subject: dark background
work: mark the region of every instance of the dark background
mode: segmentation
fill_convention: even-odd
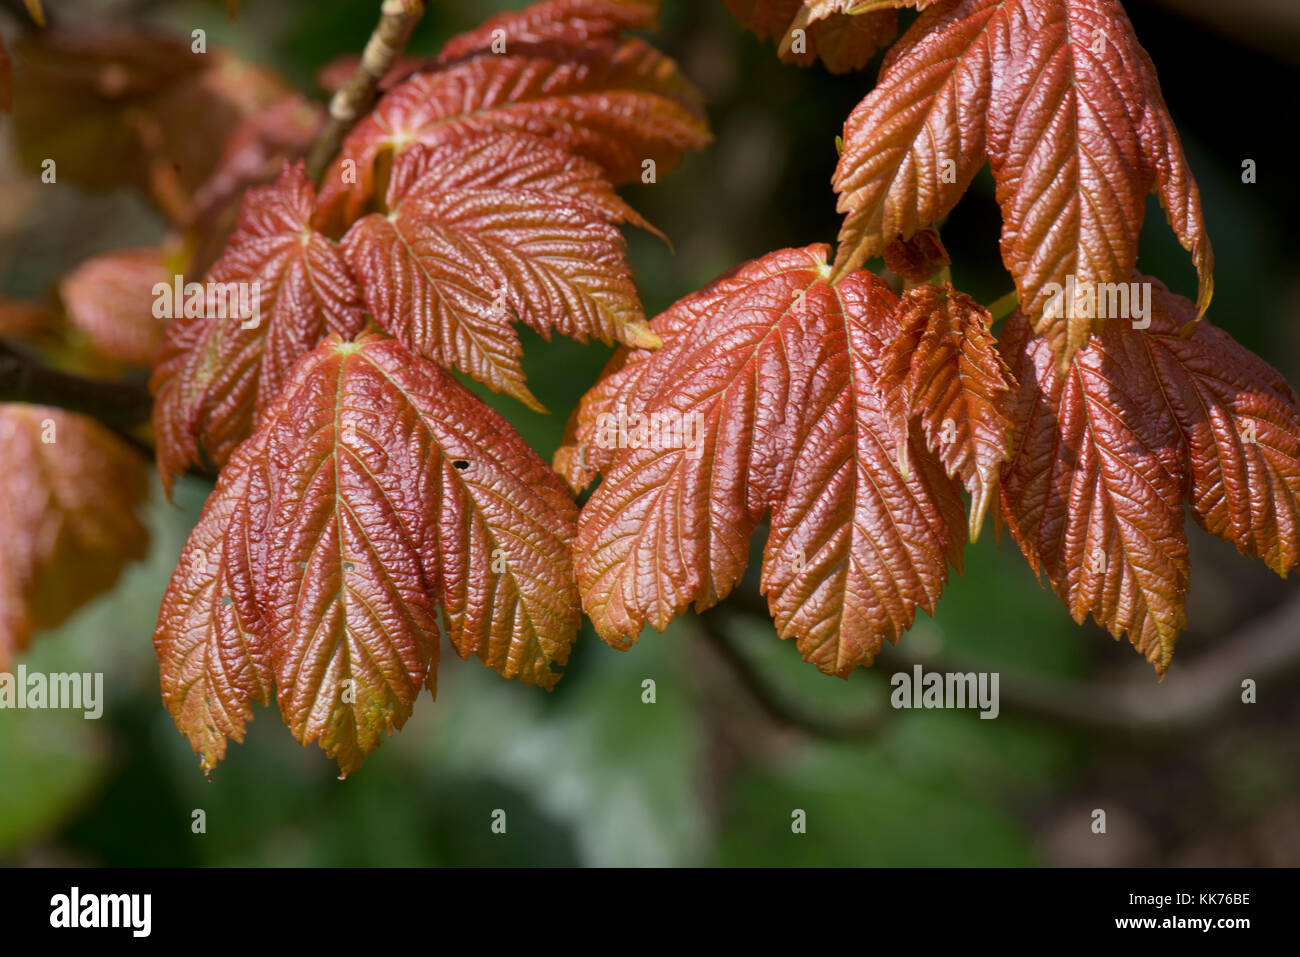
[[[842,681],[820,675],[760,617],[736,609],[682,619],[623,654],[606,648],[586,628],[560,686],[551,695],[503,681],[475,664],[444,654],[437,703],[423,698],[406,728],[343,784],[319,750],[298,748],[274,711],[263,711],[209,783],[160,703],[150,637],[165,581],[208,488],[196,481],[181,486],[176,508],[154,496],[154,551],[115,591],[36,644],[26,663],[37,670],[103,670],[110,704],[98,723],[49,712],[0,713],[0,862],[19,864],[1121,864],[1300,864],[1300,589],[1189,524],[1193,568],[1188,627],[1163,684],[1137,653],[1090,624],[1076,627],[1055,595],[1038,585],[1012,541],[984,534],[938,607],[869,670]],[[839,224],[829,183],[843,120],[870,87],[879,65],[843,78],[780,64],[772,47],[741,31],[718,0],[666,0],[659,42],[706,94],[716,145],[624,196],[673,240],[675,253],[645,234],[628,237],[646,312],[653,314],[736,263],[781,247],[833,241]],[[1294,113],[1300,28],[1291,6],[1237,0],[1221,24],[1180,14],[1220,6],[1169,1],[1124,4],[1154,62],[1203,195],[1218,262],[1210,318],[1300,383]],[[45,194],[8,156],[7,130],[0,170],[0,291],[34,297],[90,253],[162,237],[165,225],[134,195]],[[310,89],[316,68],[365,44],[378,4],[354,0],[248,0],[234,24],[215,3],[78,4],[116,16],[125,8],[187,34],[195,26]],[[524,335],[530,388],[554,414],[541,417],[499,396],[492,399],[545,458],[558,444],[567,411],[596,377],[610,350]],[[997,254],[998,212],[987,170],[942,229],[957,285],[988,303],[1013,288]],[[993,722],[969,712],[890,712],[887,677],[917,660],[938,671],[964,666],[1001,673],[1002,715]],[[1195,272],[1151,199],[1139,267],[1194,296]],[[412,45],[423,53],[514,1],[435,0]],[[1242,679],[1258,681],[1259,704],[1239,703]],[[490,832],[493,810],[507,810],[508,834]],[[1257,160],[1258,183],[1241,183],[1241,162]],[[807,811],[807,834],[790,833],[793,810]],[[191,834],[191,812],[206,811],[207,834]],[[1107,834],[1089,830],[1095,808],[1107,811]],[[657,703],[641,703],[644,679],[656,680]]]

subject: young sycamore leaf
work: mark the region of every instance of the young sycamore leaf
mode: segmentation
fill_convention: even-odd
[[[57,158],[58,178],[99,190],[130,183],[144,191],[173,223],[184,228],[195,224],[195,196],[228,171],[224,146],[252,120],[284,101],[305,103],[287,82],[272,72],[220,50],[194,53],[190,40],[155,31],[99,26],[93,29],[66,26],[26,34],[17,41],[18,66],[14,87],[14,140],[20,156],[28,167],[39,172],[46,158]]]
[[[534,46],[548,43],[575,44],[587,37],[598,38],[618,37],[623,31],[633,29],[653,29],[661,6],[659,0],[544,0],[517,11],[508,11],[490,17],[479,27],[450,39],[438,54],[437,63],[444,64],[493,50],[493,43],[503,40],[508,53],[512,44]]]
[[[481,29],[449,43],[448,51],[428,68],[391,90],[347,136],[338,159],[322,180],[322,222],[332,229],[358,218],[376,192],[376,161],[388,154],[399,154],[416,144],[434,145],[469,130],[510,130],[548,136],[567,149],[598,164],[614,184],[641,180],[649,160],[660,175],[675,165],[683,150],[701,148],[711,141],[700,97],[672,61],[641,40],[620,38],[622,26],[645,27],[653,20],[656,3],[612,3],[607,0],[553,0],[487,21]],[[496,41],[504,36],[505,53]]]
[[[910,240],[897,239],[886,246],[882,254],[886,268],[903,277],[907,285],[920,285],[928,282],[937,275],[942,275],[942,270],[951,265],[951,259],[936,230],[928,229],[916,233]]]
[[[660,630],[692,603],[699,612],[723,599],[739,581],[747,563],[750,536],[765,515],[771,514],[771,530],[763,561],[762,586],[782,638],[794,637],[803,656],[825,672],[842,675],[871,662],[885,638],[895,642],[920,607],[933,611],[950,564],[959,565],[966,522],[958,488],[915,435],[908,456],[915,465],[906,479],[895,464],[892,425],[877,387],[876,364],[887,341],[896,299],[885,283],[868,273],[854,273],[834,288],[827,284],[826,246],[770,253],[678,303],[651,324],[665,342],[659,352],[629,351],[580,411],[566,457],[587,449],[604,477],[579,517],[576,570],[584,605],[602,639],[625,648],[648,623]],[[651,430],[668,415],[699,417],[694,442],[630,441],[627,448],[610,449],[612,435],[600,412],[645,417]]]
[[[395,160],[386,199],[387,215],[371,214],[353,224],[340,246],[361,284],[366,307],[379,324],[417,353],[459,370],[540,410],[541,406],[524,385],[520,344],[511,324],[517,318],[548,338],[552,328],[584,342],[590,334],[605,341],[652,347],[659,343],[644,319],[616,223],[642,220],[614,194],[597,165],[567,153],[553,142],[524,134],[487,131],[405,151]]]
[[[69,322],[86,336],[96,351],[108,357],[125,363],[143,366],[151,365],[161,349],[167,319],[154,315],[155,287],[158,283],[171,284],[176,264],[167,249],[154,246],[114,250],[88,259],[60,280],[59,291]]]
[[[252,114],[233,130],[221,148],[221,157],[213,173],[194,193],[190,204],[191,216],[186,222],[186,238],[193,247],[191,262],[193,272],[205,271],[219,256],[229,235],[236,226],[243,196],[249,189],[274,182],[286,166],[304,157],[319,134],[325,115],[324,108],[294,94]]]
[[[300,164],[285,169],[273,185],[248,191],[236,227],[222,256],[209,272],[201,295],[170,296],[173,315],[150,383],[155,399],[153,422],[157,443],[159,472],[167,489],[176,475],[206,458],[219,467],[251,432],[257,416],[277,397],[295,360],[316,346],[328,331],[349,338],[361,329],[364,314],[354,279],[335,245],[309,226],[316,198]]]
[[[508,425],[435,364],[410,354],[395,340],[369,331],[351,343],[332,337],[298,362],[283,393],[224,470],[168,589],[155,637],[167,705],[209,770],[223,757],[226,736],[240,740],[249,715],[248,702],[261,700],[273,679],[283,719],[300,742],[318,741],[345,774],[357,769],[386,732],[402,727],[423,684],[434,690],[438,654],[437,607],[453,648],[464,658],[474,653],[501,675],[550,688],[557,681],[580,621],[570,559],[577,510],[559,480]]]
[[[242,743],[247,723],[253,719],[251,703],[270,704],[272,684],[266,626],[254,594],[254,570],[264,559],[263,541],[268,491],[265,463],[265,432],[240,446],[222,470],[216,487],[186,543],[162,602],[154,642],[160,665],[163,700],[178,727],[187,734],[207,772],[225,757],[227,738]]]
[[[1016,386],[990,330],[991,315],[974,301],[946,284],[942,286],[920,286],[905,292],[892,320],[897,330],[882,350],[879,373],[884,406],[895,422],[895,439],[904,475],[908,474],[909,419],[918,417],[927,445],[943,464],[949,475],[960,479],[971,494],[969,536],[976,539],[990,503],[996,498],[1001,463],[1009,456],[1012,434],[1011,410]]]
[[[1022,388],[1016,414],[1017,452],[1003,473],[1002,503],[1007,522],[1034,570],[1047,578],[1079,624],[1089,613],[1116,637],[1125,633],[1162,675],[1168,666],[1176,634],[1186,623],[1184,607],[1190,572],[1183,524],[1181,482],[1161,452],[1179,441],[1173,422],[1155,413],[1159,394],[1146,388],[1157,384],[1143,376],[1137,353],[1144,345],[1140,336],[1109,326],[1075,357],[1066,376],[1060,375],[1049,341],[1032,335],[1027,319],[1019,312],[1010,319],[1003,342]]]
[[[1030,566],[1047,579],[1079,623],[1089,614],[1117,638],[1124,633],[1162,676],[1168,667],[1177,632],[1184,624],[1189,572],[1183,518],[1185,500],[1198,523],[1284,575],[1297,564],[1300,514],[1300,412],[1295,394],[1276,371],[1209,323],[1197,323],[1197,307],[1147,277],[1133,276],[1155,286],[1150,328],[1140,332],[1124,322],[1109,323],[1074,360],[1067,375],[1060,374],[1046,340],[1033,337],[1024,314],[1013,315],[1002,344],[1021,383],[1016,412],[1016,450],[1004,473],[1001,509]]]
[[[1076,283],[1126,283],[1134,269],[1147,192],[1156,191],[1181,244],[1190,251],[1200,278],[1198,311],[1203,314],[1212,293],[1213,254],[1203,223],[1199,194],[1164,102],[1154,68],[1118,0],[942,0],[928,7],[886,58],[877,86],[849,116],[834,183],[843,220],[834,277],[846,276],[899,237],[906,239],[949,214],[988,156],[1003,216],[1002,258],[1016,282],[1022,308],[1049,342],[1062,368],[1099,324],[1083,300],[1054,295],[1072,276]]]
[[[447,65],[459,60],[488,52],[502,53],[501,44],[534,46],[555,43],[572,45],[583,37],[616,37],[626,29],[645,29],[654,27],[660,0],[549,0],[534,4],[520,11],[507,11],[489,18],[479,28],[454,36],[433,60],[400,55],[379,83],[379,89],[385,92],[416,73]],[[317,72],[316,82],[325,92],[332,93],[345,86],[360,65],[361,56],[346,54]]]
[[[726,0],[726,4],[741,25],[763,39],[773,38],[779,41],[779,55],[783,61],[809,67],[819,58],[827,69],[834,73],[845,73],[864,68],[878,50],[893,39],[897,30],[896,8],[905,7],[924,7],[929,0]]]
[[[12,657],[27,646],[33,631],[57,626],[88,601],[114,586],[125,564],[145,557],[149,535],[138,514],[148,494],[148,470],[137,453],[108,431],[87,418],[48,407],[0,403],[0,459],[5,465],[0,477],[0,522],[6,541],[0,552],[0,671],[7,670]]]

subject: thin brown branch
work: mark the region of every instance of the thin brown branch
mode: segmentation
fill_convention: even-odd
[[[1295,596],[1217,642],[1213,649],[1187,661],[1177,658],[1167,677],[1160,685],[1145,667],[1140,675],[1119,681],[1082,684],[1068,680],[1002,675],[1001,692],[1003,710],[1033,716],[1091,731],[1117,732],[1179,732],[1208,725],[1234,708],[1242,707],[1243,680],[1253,679],[1262,696],[1279,690],[1278,680],[1300,669],[1300,596]]]
[[[765,715],[777,724],[804,732],[814,737],[829,739],[841,739],[868,736],[879,731],[889,714],[884,709],[859,718],[835,719],[816,714],[799,706],[788,696],[777,691],[749,658],[736,647],[719,618],[718,608],[698,616],[698,627],[722,660],[729,668]]]
[[[425,0],[383,0],[379,22],[365,47],[356,74],[332,97],[327,121],[308,155],[306,170],[311,180],[318,182],[337,153],[347,132],[371,107],[376,99],[379,83],[403,52],[411,34],[424,12]]]
[[[1217,643],[1214,649],[1190,661],[1178,660],[1165,681],[1159,684],[1147,668],[1138,676],[1116,681],[1079,682],[1075,680],[999,672],[999,700],[1001,713],[1038,719],[1092,734],[1175,733],[1207,725],[1241,703],[1242,681],[1252,679],[1268,693],[1267,679],[1277,679],[1300,669],[1300,596],[1296,596]],[[803,729],[814,735],[835,738],[875,732],[880,722],[871,720],[841,725],[801,711],[798,705],[775,695],[752,663],[737,651],[716,627],[708,626],[705,633],[763,710],[781,723]],[[767,617],[767,606],[760,597],[737,590],[723,607],[738,613]],[[928,655],[921,660],[928,670],[959,673],[982,670],[973,664]]]
[[[134,447],[151,456],[153,451],[128,433],[130,429],[149,421],[152,407],[152,399],[147,388],[141,384],[90,379],[50,369],[0,342],[0,402],[16,402],[56,407],[90,417],[118,433]]]

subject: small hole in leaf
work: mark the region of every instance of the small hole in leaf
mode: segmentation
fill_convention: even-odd
[[[468,469],[470,464],[467,460],[461,459],[455,459],[452,464],[458,470],[464,470]]]

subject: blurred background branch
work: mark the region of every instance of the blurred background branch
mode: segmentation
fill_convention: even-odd
[[[152,399],[146,386],[137,383],[91,379],[58,371],[33,360],[0,341],[0,402],[18,402],[56,407],[86,415],[122,434],[150,420]],[[137,439],[131,443],[139,447]]]
[[[1206,726],[1241,701],[1243,680],[1280,679],[1300,669],[1300,595],[1296,595],[1216,642],[1212,649],[1192,659],[1177,656],[1168,681],[1158,684],[1149,672],[1121,679],[1094,677],[1084,681],[1018,673],[998,668],[1001,712],[1040,720],[1091,733],[1177,733]],[[827,718],[773,687],[758,666],[746,656],[726,630],[728,616],[743,614],[756,619],[760,627],[772,625],[765,600],[757,594],[739,588],[722,604],[697,617],[701,633],[765,715],[777,723],[826,740],[879,733],[888,711],[880,711],[854,720]],[[988,665],[911,651],[909,658],[933,672],[950,673],[989,671]]]

